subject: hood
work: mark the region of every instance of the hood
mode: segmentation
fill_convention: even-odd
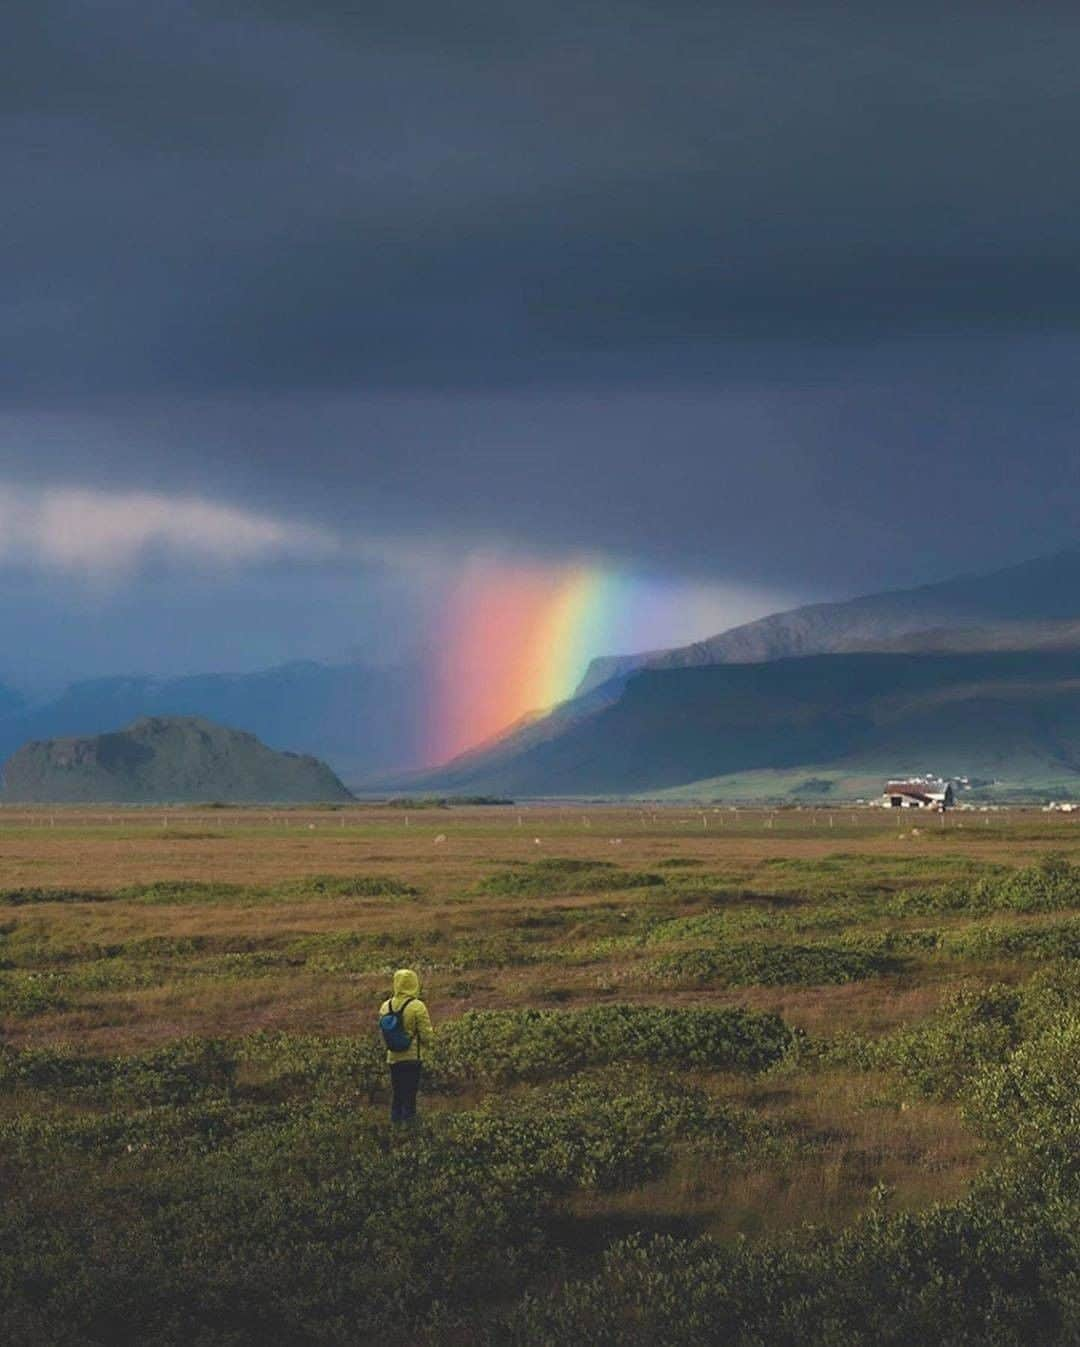
[[[393,984],[393,997],[397,999],[418,996],[420,989],[420,981],[416,973],[410,969],[399,969],[394,973]]]

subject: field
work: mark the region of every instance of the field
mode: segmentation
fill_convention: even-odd
[[[0,1336],[15,1344],[359,1347],[375,1340],[418,1345],[649,1344],[1080,1343],[1080,818],[1022,810],[930,816],[878,810],[548,807],[0,811]],[[392,1129],[374,1016],[396,966],[420,972],[439,1040],[426,1069],[419,1128]]]

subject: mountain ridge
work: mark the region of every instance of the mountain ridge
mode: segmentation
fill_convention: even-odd
[[[998,622],[1080,621],[1080,549],[1079,545],[985,574],[969,573],[917,587],[866,594],[847,600],[805,605],[741,624],[697,643],[634,655],[602,656],[591,663],[575,695],[640,668],[672,668],[724,663],[761,663],[780,658],[881,648],[878,643],[921,631],[992,625]]]
[[[776,724],[778,708],[747,700],[747,684],[714,671],[743,669],[751,683],[772,688],[783,706],[799,704],[799,684],[824,666],[834,681],[828,710],[802,693],[804,707],[818,727],[812,743],[789,730],[807,769],[840,761],[848,752],[889,765],[906,756],[902,741],[883,742],[884,726],[893,720],[927,758],[956,749],[956,772],[968,765],[1004,769],[1010,761],[1029,778],[1080,770],[1080,724],[1073,724],[1071,672],[1080,669],[1080,547],[982,575],[965,575],[931,585],[776,613],[691,645],[645,655],[604,657],[593,662],[576,696],[522,731],[506,733],[485,751],[446,764],[427,775],[431,788],[527,794],[610,793],[673,788],[735,772],[771,771],[796,764],[780,746],[746,733],[746,725],[729,716],[724,732],[729,752],[716,742],[703,762],[693,748],[693,726],[678,755],[673,746],[688,715],[700,717],[698,728],[722,723],[725,708],[691,700],[679,715],[669,701],[680,671],[708,671],[714,696],[764,727]],[[966,718],[962,729],[941,716],[942,687],[936,710],[924,699],[889,710],[888,682],[921,667],[931,678],[963,667],[966,686],[949,694]],[[649,695],[667,708],[668,738],[644,734],[650,718]],[[887,681],[876,689],[860,681],[854,694],[849,683],[856,669]],[[598,770],[591,757],[623,764],[621,770]],[[1062,735],[1046,729],[1055,716],[1064,717]],[[1026,660],[1034,682],[1015,676]],[[637,761],[624,761],[628,745],[636,744]],[[619,734],[602,744],[604,734],[615,723]],[[851,739],[852,715],[864,728]],[[755,745],[743,755],[733,750],[739,743]],[[971,718],[981,706],[983,729]]]

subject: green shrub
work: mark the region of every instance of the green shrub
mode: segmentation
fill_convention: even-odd
[[[59,888],[55,889],[43,888],[17,888],[0,891],[0,905],[13,906],[53,903],[99,903],[113,900],[117,896],[103,891]]]
[[[964,1114],[983,1134],[1007,1150],[1029,1159],[1065,1161],[1074,1166],[1080,1157],[1076,1144],[1080,1133],[1080,1076],[1076,1070],[1080,1055],[1080,1015],[1074,1014],[1057,1018],[1037,1036],[1020,1045],[1008,1060],[989,1067],[974,1079],[965,1097]]]
[[[1037,925],[1013,925],[985,924],[964,932],[948,933],[941,941],[943,950],[954,956],[978,959],[991,959],[1005,957],[1041,960],[1056,959],[1074,959],[1080,957],[1080,919],[1071,919],[1063,922]]]
[[[464,1082],[475,1078],[501,1081],[542,1079],[616,1062],[682,1063],[722,1070],[761,1070],[775,1063],[790,1048],[795,1035],[779,1016],[736,1009],[673,1009],[612,1004],[579,1011],[471,1011],[447,1025],[440,1036],[436,1064],[439,1072]]]
[[[182,905],[197,903],[211,903],[235,901],[250,895],[250,891],[241,885],[216,881],[212,882],[189,880],[166,880],[143,884],[134,884],[118,891],[116,897],[147,904]]]
[[[947,938],[943,928],[929,928],[901,929],[896,928],[879,931],[853,933],[842,937],[843,948],[865,953],[873,957],[885,957],[932,953],[940,949]]]
[[[924,1096],[950,1100],[958,1096],[980,1069],[1004,1061],[1020,1040],[1019,1014],[1022,996],[1016,989],[998,984],[974,990],[963,989],[956,993],[932,1019],[881,1040],[870,1049],[874,1064],[898,1069],[907,1081]]]
[[[281,951],[269,950],[241,951],[222,952],[209,958],[199,959],[189,970],[192,975],[228,981],[246,978],[268,976],[289,968],[302,966],[304,961]]]
[[[204,935],[178,936],[152,936],[126,941],[112,952],[138,960],[161,961],[170,961],[184,959],[203,952],[212,946],[212,939]]]
[[[900,964],[891,957],[824,945],[771,945],[755,942],[673,952],[649,965],[649,972],[660,980],[693,985],[790,985],[844,984],[895,971]]]
[[[26,1166],[0,1209],[0,1326],[21,1347],[58,1343],[209,1344],[340,1347],[366,1341],[440,1342],[436,1324],[515,1291],[523,1277],[541,1277],[558,1264],[545,1235],[545,1216],[565,1193],[642,1183],[667,1167],[672,1142],[688,1130],[713,1126],[715,1110],[703,1096],[681,1088],[617,1090],[594,1082],[472,1112],[433,1116],[406,1136],[333,1104],[230,1110],[211,1102],[148,1110],[129,1118],[62,1119],[0,1128],[0,1149]]]
[[[904,891],[893,901],[892,910],[897,916],[956,911],[984,912],[1002,910],[1040,912],[1080,907],[1080,866],[1073,865],[1061,853],[1048,853],[1038,864],[970,881],[955,881],[939,887]]]
[[[585,1340],[593,1347],[694,1347],[721,1343],[728,1347],[964,1347],[1068,1347],[1076,1342],[1077,1205],[1075,1200],[1046,1210],[1038,1193],[989,1186],[966,1202],[912,1216],[875,1214],[844,1235],[778,1245],[725,1247],[707,1239],[629,1238],[610,1247],[598,1272],[561,1288],[558,1295],[527,1295],[486,1340],[488,1347],[571,1347]]]
[[[70,1003],[65,993],[66,979],[54,973],[22,972],[0,972],[0,1016],[10,1016],[16,1018],[25,1018],[66,1009]]]
[[[1080,963],[1058,963],[1037,971],[1022,988],[1019,1020],[1023,1036],[1029,1038],[1039,1035],[1058,1021],[1080,1013]]]
[[[895,916],[931,915],[956,912],[984,912],[992,909],[991,892],[988,880],[971,883],[953,881],[947,884],[926,888],[906,889],[901,891],[890,904],[890,910]]]
[[[125,1056],[99,1057],[77,1054],[64,1047],[17,1050],[0,1047],[0,1090],[28,1087],[55,1091],[73,1099],[88,1098],[115,1105],[182,1104],[207,1095],[230,1095],[236,1075],[237,1057],[235,1045],[222,1040],[188,1037],[146,1053]]]
[[[275,896],[289,898],[324,897],[343,898],[366,897],[412,897],[418,895],[418,889],[395,878],[363,875],[340,876],[322,874],[289,881],[274,886],[272,892]]]
[[[237,1041],[235,1050],[242,1069],[257,1071],[263,1089],[269,1089],[276,1098],[298,1093],[305,1098],[315,1094],[325,1097],[352,1092],[364,1092],[370,1098],[386,1084],[387,1074],[385,1052],[373,1028],[371,1034],[359,1038],[271,1032],[257,1033]]]
[[[24,1086],[44,1090],[68,1090],[91,1089],[101,1085],[109,1076],[109,1062],[104,1059],[76,1053],[66,1046],[17,1050],[0,1043],[0,1090],[10,1091]]]
[[[691,941],[719,941],[750,932],[800,929],[806,921],[793,922],[789,913],[783,911],[781,905],[769,904],[750,907],[726,907],[689,916],[672,918],[655,922],[645,933],[648,944],[679,944]],[[717,895],[711,894],[710,899],[717,902]],[[820,924],[816,919],[809,924],[816,926]],[[845,915],[844,925],[851,919]]]
[[[474,891],[478,894],[502,897],[523,897],[566,896],[662,886],[665,882],[662,876],[647,872],[629,872],[620,870],[612,862],[558,858],[549,858],[496,872],[479,883]]]
[[[168,1149],[180,1162],[215,1148],[242,1134],[293,1126],[302,1118],[317,1120],[326,1114],[326,1104],[320,1100],[251,1103],[225,1097],[203,1097],[191,1103],[158,1103],[143,1107],[124,1107],[102,1112],[95,1110],[16,1114],[0,1120],[0,1156],[27,1165],[68,1164],[82,1152],[100,1160],[151,1149],[161,1158]]]
[[[186,974],[188,970],[182,967],[164,965],[118,957],[104,957],[91,961],[79,963],[65,970],[64,981],[66,988],[73,992],[116,992],[161,985],[171,982]]]

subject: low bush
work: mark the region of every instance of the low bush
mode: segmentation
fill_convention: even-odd
[[[372,1027],[371,1034],[359,1038],[273,1032],[253,1034],[235,1042],[236,1061],[244,1077],[258,1082],[260,1095],[269,1092],[275,1098],[286,1098],[295,1095],[329,1097],[352,1092],[372,1097],[386,1085],[387,1074],[385,1050]],[[425,1088],[431,1088],[436,1082],[429,1080]]]
[[[567,896],[662,886],[665,882],[663,876],[647,872],[629,872],[620,870],[612,862],[551,858],[496,872],[476,885],[476,893],[490,896],[517,897]]]
[[[437,1062],[439,1072],[461,1080],[476,1078],[499,1081],[530,1080],[558,1076],[615,1062],[683,1063],[720,1070],[761,1070],[775,1063],[790,1047],[796,1036],[778,1015],[735,1009],[674,1009],[611,1004],[578,1011],[471,1011],[447,1025],[440,1039]]]
[[[1080,1057],[1080,1014],[1075,1012],[1055,1018],[1038,1034],[1020,1045],[1005,1061],[992,1065],[975,1077],[964,1100],[964,1116],[986,1136],[1010,1153],[1041,1163],[1066,1164],[1073,1169],[1080,1158],[1076,1143],[1080,1133],[1080,1077],[1076,1068]]]
[[[62,976],[54,973],[22,972],[0,972],[0,1016],[23,1018],[67,1009],[69,1002],[65,993],[66,981]]]
[[[1049,853],[1036,865],[970,880],[954,881],[946,885],[902,891],[893,901],[892,910],[897,916],[959,911],[984,912],[1002,910],[1041,912],[1080,907],[1080,866],[1073,864],[1061,853]]]
[[[1003,1062],[1022,1039],[1019,1016],[1023,997],[1015,988],[993,984],[984,988],[959,990],[929,1021],[903,1030],[867,1046],[868,1064],[898,1070],[907,1082],[925,1097],[954,1100],[982,1068]]]
[[[293,1104],[277,1106],[242,1104],[230,1099],[209,1098],[193,1104],[170,1104],[99,1111],[15,1114],[0,1121],[0,1158],[25,1164],[48,1164],[83,1153],[98,1160],[151,1149],[160,1155],[168,1147],[180,1155],[213,1149],[225,1140],[256,1127],[275,1127],[297,1109]]]
[[[778,925],[775,912],[759,909],[731,911],[723,909],[659,921],[644,934],[649,945],[680,944],[691,941],[719,941],[747,931],[774,929]]]
[[[67,1100],[144,1107],[152,1103],[185,1104],[200,1098],[230,1096],[234,1086],[238,1061],[236,1046],[224,1040],[189,1037],[143,1054],[103,1057],[80,1054],[63,1047],[18,1050],[0,1046],[0,1091],[28,1087],[61,1093]]]
[[[342,898],[367,897],[414,897],[419,892],[415,887],[395,878],[364,875],[341,876],[337,875],[315,875],[275,885],[271,891],[275,897],[292,898],[323,897]]]
[[[948,936],[942,928],[928,928],[901,929],[897,928],[855,933],[841,937],[843,947],[877,957],[899,956],[932,953],[941,949]]]
[[[709,948],[680,951],[666,955],[649,965],[649,974],[666,982],[671,981],[681,985],[790,985],[844,984],[896,971],[900,962],[890,956],[825,945],[768,945],[758,941]]]
[[[56,889],[44,888],[17,888],[0,891],[0,906],[15,906],[58,903],[100,903],[114,900],[118,896],[104,891],[61,888]]]
[[[734,1347],[926,1347],[932,1344],[954,1347],[1069,1347],[1075,1343],[1078,1301],[1075,1284],[1080,1206],[1074,1196],[1046,1208],[1043,1194],[1013,1184],[986,1185],[965,1202],[912,1216],[875,1213],[844,1235],[782,1245],[724,1247],[707,1239],[631,1238],[611,1246],[598,1273],[561,1288],[559,1296],[527,1295],[486,1340],[489,1347],[571,1347],[585,1340],[593,1347],[699,1347],[719,1342]]]
[[[1041,960],[1080,959],[1080,918],[1061,922],[1036,925],[983,924],[969,931],[948,933],[941,941],[942,950],[953,956],[977,959],[1012,958]]]
[[[122,899],[149,904],[176,904],[213,903],[235,901],[250,895],[250,891],[241,885],[216,881],[210,882],[191,880],[166,880],[143,884],[132,885],[118,891],[116,896]]]
[[[433,1116],[407,1136],[339,1107],[314,1105],[228,1110],[211,1102],[140,1114],[0,1127],[0,1150],[23,1159],[22,1179],[9,1187],[0,1217],[0,1331],[22,1347],[59,1343],[208,1344],[339,1347],[378,1339],[436,1343],[449,1319],[514,1293],[523,1278],[549,1274],[560,1262],[546,1235],[546,1218],[562,1195],[641,1184],[667,1167],[673,1142],[689,1131],[730,1133],[732,1119],[697,1092],[674,1087],[619,1090],[594,1082],[469,1112]]]
[[[1024,1038],[1036,1037],[1057,1022],[1080,1013],[1080,963],[1066,962],[1039,969],[1022,987],[1019,1021]]]

